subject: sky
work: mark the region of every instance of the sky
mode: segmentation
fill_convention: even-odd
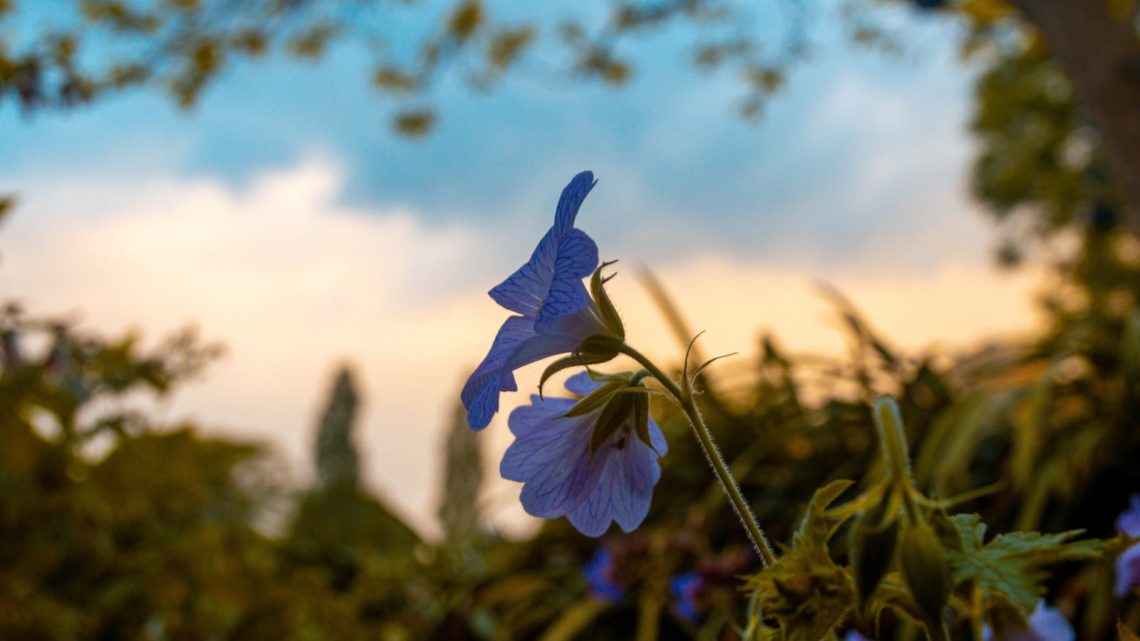
[[[841,36],[831,13],[818,16],[811,58],[795,68],[757,126],[733,116],[741,85],[729,75],[706,77],[685,63],[684,33],[667,33],[636,45],[644,63],[625,89],[548,81],[529,68],[486,95],[444,82],[437,93],[443,119],[432,137],[409,142],[390,131],[391,105],[369,87],[367,52],[342,46],[318,65],[277,60],[239,66],[225,75],[190,113],[177,110],[161,95],[145,92],[110,99],[73,113],[24,116],[10,104],[0,106],[0,193],[17,192],[21,204],[0,232],[0,298],[20,298],[33,313],[76,315],[86,327],[113,333],[135,327],[155,341],[189,322],[227,345],[226,356],[161,407],[160,419],[170,424],[191,416],[208,433],[265,441],[288,464],[298,486],[311,477],[309,451],[314,426],[337,363],[354,365],[366,403],[357,434],[369,484],[423,533],[434,534],[439,451],[464,376],[485,352],[504,315],[485,292],[523,262],[550,223],[559,191],[577,171],[591,168],[599,179],[577,223],[599,242],[602,258],[622,260],[613,293],[637,347],[664,360],[678,356],[676,346],[636,280],[636,266],[650,266],[676,298],[711,352],[754,353],[758,331],[771,331],[791,350],[838,354],[847,349],[832,312],[817,292],[821,279],[843,290],[883,332],[908,349],[956,349],[994,335],[1023,334],[1035,325],[1033,294],[1041,279],[1031,271],[1000,273],[991,267],[996,235],[983,210],[969,197],[971,70],[956,59],[954,26],[913,12],[897,13],[912,45],[896,57],[856,50]],[[483,433],[490,482],[485,501],[490,524],[511,534],[534,527],[517,505],[518,485],[497,479],[497,460],[510,441],[503,414]],[[540,366],[519,377],[522,390],[535,382]],[[505,410],[525,400],[525,393],[504,397]]]

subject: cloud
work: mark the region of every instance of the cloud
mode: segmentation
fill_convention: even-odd
[[[426,226],[420,213],[408,208],[356,209],[336,204],[344,173],[335,161],[319,156],[291,169],[263,174],[241,191],[214,180],[160,179],[126,182],[65,175],[24,181],[24,201],[0,237],[0,279],[5,297],[22,298],[38,313],[81,311],[86,324],[107,331],[140,326],[151,338],[191,321],[229,345],[228,355],[176,397],[166,412],[171,421],[189,415],[216,433],[268,440],[293,463],[301,480],[308,476],[309,444],[334,363],[350,360],[358,368],[366,405],[357,433],[370,481],[422,530],[432,533],[440,467],[439,448],[463,376],[483,355],[504,315],[483,293],[532,249],[474,225]],[[876,325],[903,347],[918,348],[930,343],[959,344],[996,332],[1032,327],[1031,275],[1001,279],[976,260],[948,261],[935,270],[913,272],[829,266],[802,268],[706,252],[674,261],[657,259],[653,267],[681,303],[695,328],[709,330],[704,340],[707,351],[752,353],[758,328],[770,328],[792,349],[836,354],[846,349],[832,312],[814,291],[814,278],[828,279],[864,308]],[[680,352],[630,270],[625,267],[613,287],[634,341],[646,351],[668,360]],[[491,484],[487,500],[495,523],[515,533],[530,527],[517,505],[517,486],[497,479],[497,459],[511,440],[502,416],[526,397],[523,393],[505,396],[505,411],[480,437],[486,440]],[[533,384],[540,368],[532,367],[519,381],[523,391]],[[623,256],[623,266],[641,257]]]

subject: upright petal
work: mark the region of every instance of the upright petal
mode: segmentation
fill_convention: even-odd
[[[564,190],[557,209],[555,223],[546,233],[533,251],[530,260],[489,292],[492,299],[507,309],[531,318],[541,318],[545,322],[562,314],[574,311],[586,303],[585,289],[572,286],[592,272],[598,264],[598,250],[595,242],[582,231],[574,228],[573,224],[581,204],[595,182],[590,172],[584,172],[574,178]]]
[[[562,192],[556,209],[555,228],[564,231],[572,227],[581,204],[597,182],[592,172],[588,170],[575,175]]]
[[[536,318],[547,296],[554,273],[561,235],[554,227],[545,234],[536,247],[527,263],[519,268],[501,283],[490,290],[489,295],[497,303],[507,309],[532,319]]]
[[[541,324],[548,323],[552,320],[580,309],[590,300],[582,281],[585,277],[590,275],[598,265],[599,259],[598,249],[595,242],[583,231],[576,229],[569,229],[560,240],[553,271],[549,280],[544,300],[537,316],[537,322]]]

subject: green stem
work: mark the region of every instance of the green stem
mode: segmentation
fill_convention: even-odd
[[[623,345],[620,350],[641,364],[675,398],[687,417],[699,443],[732,505],[752,544],[766,568],[775,563],[776,557],[755,517],[752,513],[716,444],[692,396],[683,392],[680,386],[644,355],[628,345]]]

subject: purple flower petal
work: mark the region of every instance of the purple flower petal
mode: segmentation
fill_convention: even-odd
[[[593,464],[589,443],[590,429],[566,429],[564,438],[557,446],[558,454],[550,464],[544,466],[535,474],[525,481],[520,500],[527,513],[542,518],[555,518],[563,516],[586,497],[598,481],[602,468]],[[559,418],[551,421],[545,425],[580,425],[576,420]]]
[[[1074,641],[1075,637],[1074,629],[1067,619],[1056,609],[1048,607],[1042,599],[1030,616],[1028,622],[1035,641]]]
[[[598,249],[594,241],[579,229],[570,229],[562,238],[558,248],[554,268],[547,284],[546,293],[535,321],[539,324],[546,324],[559,317],[573,312],[584,306],[590,300],[582,283],[582,279],[591,274],[599,263]]]
[[[1122,598],[1132,589],[1140,586],[1140,543],[1136,543],[1127,549],[1116,558],[1115,569],[1116,576],[1114,590],[1115,595]]]
[[[570,377],[565,381],[564,385],[567,390],[580,396],[586,396],[600,387],[604,384],[594,381],[588,372],[582,371]]]
[[[998,641],[1074,641],[1075,633],[1069,621],[1056,609],[1049,607],[1044,600],[1040,600],[1032,614],[1027,618],[1028,628],[1021,630],[1007,628],[1003,629]],[[986,624],[983,628],[983,641],[993,641],[994,635],[991,627]]]
[[[468,412],[467,420],[470,427],[477,430],[481,429],[489,423],[492,416],[499,410],[499,392],[517,389],[511,370],[507,368],[509,360],[524,343],[536,335],[533,329],[533,321],[519,316],[511,316],[504,322],[495,338],[487,355],[466,382],[460,396],[462,401]]]
[[[557,463],[557,459],[574,454],[566,449],[575,445],[570,432],[581,427],[582,419],[554,420],[570,409],[575,402],[568,399],[552,399],[553,402],[516,408],[509,417],[509,426],[517,438],[507,449],[500,464],[500,473],[503,478],[519,482],[526,482],[538,476],[549,466]]]
[[[556,209],[555,228],[565,230],[573,226],[579,209],[582,203],[597,182],[592,172],[587,170],[575,175],[562,192]]]
[[[1140,494],[1133,494],[1130,498],[1130,508],[1121,513],[1116,522],[1116,526],[1118,530],[1132,537],[1140,537]]]

